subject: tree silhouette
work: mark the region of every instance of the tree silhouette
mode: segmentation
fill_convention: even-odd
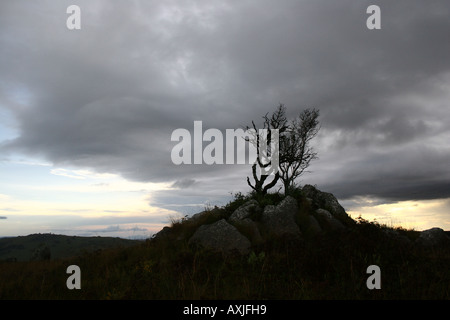
[[[283,182],[285,194],[286,196],[288,194],[291,188],[295,187],[295,181],[309,166],[311,161],[317,158],[317,152],[310,146],[310,142],[317,134],[320,128],[318,119],[319,115],[319,110],[309,108],[302,111],[297,118],[293,120],[283,136],[280,136],[280,161],[279,165],[280,177]]]
[[[262,134],[257,128],[253,120],[252,123],[253,130],[249,130],[255,135],[252,139],[248,139],[256,148],[257,155],[255,163],[252,166],[252,174],[255,182],[252,184],[249,177],[247,177],[247,184],[258,194],[265,195],[269,189],[275,186],[280,177],[277,164],[273,162],[273,156],[277,156],[279,160],[279,154],[275,155],[271,153],[274,151],[278,153],[279,147],[278,141],[275,141],[274,132],[274,128],[277,132],[277,138],[285,132],[288,128],[284,105],[280,104],[276,111],[269,117],[267,113],[264,117],[264,124]],[[274,171],[276,171],[271,182],[265,185],[264,184],[266,180]],[[274,150],[271,149],[272,143],[276,144]],[[257,167],[259,167],[259,175],[257,171]],[[247,126],[247,130],[252,129]]]
[[[250,142],[256,147],[257,157],[255,162],[252,166],[252,174],[254,181],[253,185],[247,176],[247,184],[258,194],[265,195],[269,189],[275,186],[280,178],[283,183],[285,195],[288,194],[291,188],[295,187],[295,181],[309,166],[311,161],[317,158],[317,154],[310,145],[311,140],[316,136],[320,128],[318,119],[319,115],[319,110],[313,109],[306,109],[301,112],[298,117],[294,119],[289,123],[286,117],[286,109],[284,105],[280,104],[274,113],[269,118],[268,113],[264,116],[263,132],[259,132],[253,120],[251,128],[247,126],[247,130],[251,129],[253,137],[246,140]],[[267,147],[273,143],[277,143],[275,149],[278,154],[278,163],[274,163],[273,158],[274,154],[270,153],[275,151]],[[265,185],[265,183],[270,174],[274,176],[271,182]],[[274,132],[275,128],[278,134],[277,137],[273,137]]]

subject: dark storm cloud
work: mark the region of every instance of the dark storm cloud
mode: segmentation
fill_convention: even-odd
[[[414,149],[409,148],[391,152],[376,152],[370,151],[359,157],[355,156],[347,161],[342,161],[341,169],[348,165],[348,169],[340,170],[335,170],[333,176],[322,179],[321,183],[328,190],[343,199],[352,197],[356,195],[367,195],[392,200],[424,200],[450,197],[450,175],[447,168],[448,154],[425,146],[421,146]]]
[[[183,180],[178,180],[174,182],[171,186],[172,188],[183,189],[190,187],[195,184],[196,181],[193,179],[181,179]]]
[[[183,2],[173,1],[94,2],[77,1],[82,10],[82,30],[69,32],[65,27],[65,8],[72,3],[48,1],[3,1],[0,13],[0,106],[11,110],[16,117],[20,133],[16,139],[1,143],[2,153],[17,152],[43,157],[59,165],[75,165],[120,174],[129,179],[143,181],[167,181],[173,183],[172,195],[200,198],[201,182],[211,184],[203,189],[223,190],[245,185],[246,172],[234,166],[175,166],[170,162],[171,134],[176,127],[192,130],[193,120],[203,120],[205,127],[238,128],[260,118],[281,102],[287,106],[289,116],[293,116],[303,108],[313,106],[321,110],[322,133],[317,142],[320,159],[312,167],[313,173],[306,178],[345,198],[365,194],[398,199],[448,197],[449,170],[446,165],[450,156],[445,146],[450,136],[449,124],[450,44],[448,37],[450,8],[447,1],[276,1],[216,1]],[[366,29],[366,7],[376,3],[382,8],[382,30]],[[234,176],[226,188],[210,177]]]

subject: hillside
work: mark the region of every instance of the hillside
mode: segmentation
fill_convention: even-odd
[[[24,261],[37,260],[60,259],[75,256],[87,252],[91,252],[102,249],[122,247],[127,247],[139,243],[139,241],[110,237],[88,237],[70,236],[51,234],[33,234],[26,236],[0,238],[0,261]]]
[[[60,260],[0,263],[0,299],[227,299],[394,299],[450,299],[450,239],[447,233],[438,228],[422,231],[392,228],[359,218],[355,220],[349,217],[333,195],[319,190],[312,186],[306,186],[285,197],[279,194],[268,194],[263,197],[237,194],[234,200],[220,208],[216,207],[173,222],[150,239],[128,247],[87,252],[77,257]],[[66,289],[66,268],[73,263],[81,268],[81,290]],[[368,289],[368,266],[378,266],[381,271],[381,289]]]

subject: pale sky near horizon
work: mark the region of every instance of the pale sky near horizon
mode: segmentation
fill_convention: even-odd
[[[421,230],[437,226],[450,231],[450,40],[450,7],[447,0],[355,1],[300,0],[184,1],[96,1],[4,0],[0,4],[0,237],[48,232],[64,234],[133,237],[149,236],[169,223],[171,217],[194,214],[207,206],[226,204],[231,198],[230,192],[249,192],[245,177],[252,175],[249,167],[237,165],[174,165],[171,160],[171,133],[178,128],[193,129],[194,120],[202,121],[204,128],[233,129],[251,124],[283,102],[291,119],[307,106],[320,109],[321,130],[313,142],[319,157],[298,182],[316,184],[320,190],[333,193],[352,216]],[[81,8],[81,30],[68,30],[66,8],[73,3]],[[369,5],[378,5],[381,10],[381,30],[369,30],[366,25]]]

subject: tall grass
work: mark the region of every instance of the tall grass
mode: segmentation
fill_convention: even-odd
[[[247,200],[247,196],[241,195],[222,208],[211,209],[194,222],[187,219],[173,219],[170,231],[167,236],[155,239],[127,248],[104,250],[94,253],[87,253],[79,257],[61,260],[22,262],[0,262],[0,299],[450,299],[450,293],[450,248],[425,249],[410,242],[398,241],[386,236],[386,231],[395,229],[359,218],[353,227],[345,232],[327,232],[294,243],[285,239],[271,239],[253,247],[253,251],[247,256],[225,256],[188,245],[187,237],[179,236],[192,234],[198,226],[229,216],[234,209]],[[81,268],[81,290],[69,290],[66,286],[66,268],[74,263]],[[367,275],[366,270],[372,263],[381,268],[382,290],[369,290],[366,286]],[[300,224],[310,212],[309,202],[299,196],[299,209],[297,220]],[[419,235],[416,231],[397,228],[396,232],[413,240]],[[275,203],[277,195],[266,199],[266,203]]]

